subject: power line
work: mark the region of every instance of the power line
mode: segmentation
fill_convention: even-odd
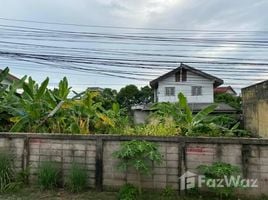
[[[89,27],[113,29],[120,29],[139,30],[144,30],[165,31],[169,31],[192,32],[210,32],[215,33],[215,32],[234,33],[243,33],[247,32],[258,33],[267,33],[268,31],[264,30],[265,31],[249,30],[227,30],[229,31],[223,30],[218,30],[194,29],[184,29],[164,28],[155,28],[135,27],[118,26],[100,25],[92,25],[84,24],[70,23],[52,22],[44,21],[30,20],[22,19],[8,18],[0,17],[1,20],[8,21],[13,21],[30,23],[41,24],[60,25],[66,26],[70,26]]]

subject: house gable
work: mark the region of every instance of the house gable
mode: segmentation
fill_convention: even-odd
[[[153,88],[157,88],[158,86],[158,82],[163,80],[169,77],[174,75],[174,79],[177,80],[176,75],[176,74],[180,73],[181,77],[181,80],[179,81],[183,82],[183,77],[184,79],[183,73],[184,75],[183,71],[186,70],[187,72],[191,72],[195,74],[205,78],[209,80],[213,81],[213,85],[214,87],[218,87],[219,85],[223,84],[223,80],[211,75],[206,73],[202,71],[189,66],[182,63],[181,63],[180,67],[177,68],[161,76],[156,79],[155,79],[150,82],[150,86]]]
[[[154,97],[155,102],[174,102],[178,101],[177,97],[178,93],[182,92],[187,98],[190,103],[214,103],[214,95],[213,91],[214,87],[219,85],[223,83],[223,80],[186,65],[181,64],[181,66],[169,72],[150,82],[151,87],[154,89]]]

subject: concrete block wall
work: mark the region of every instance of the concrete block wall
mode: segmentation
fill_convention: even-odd
[[[44,138],[40,139],[29,139],[29,158],[28,165],[30,169],[31,174],[30,181],[35,182],[37,173],[40,163],[47,161],[52,161],[59,164],[62,173],[62,177],[68,177],[67,176],[69,171],[73,163],[77,163],[83,167],[87,170],[88,178],[88,182],[90,186],[94,186],[95,182],[95,168],[96,146],[95,141],[85,140],[73,140],[65,139],[67,140],[57,139],[49,139]],[[63,185],[66,180],[63,178]]]
[[[160,189],[169,186],[175,189],[179,189],[178,182],[179,154],[178,143],[170,143],[158,142],[160,152],[163,156],[163,162],[159,165],[153,164],[152,168],[153,168],[152,172],[148,175],[144,175],[141,177],[142,181],[142,187],[153,189],[153,188]],[[103,156],[103,186],[106,188],[113,187],[117,187],[126,183],[138,184],[138,177],[134,169],[129,169],[127,173],[118,171],[117,164],[118,166],[118,160],[113,157],[112,153],[120,148],[120,141],[105,141],[104,145]]]
[[[11,138],[13,139],[7,138],[1,138],[0,136],[0,151],[2,151],[9,154],[14,162],[13,162],[15,169],[17,172],[21,170],[23,167],[25,163],[24,146],[24,140],[21,138]]]
[[[200,138],[178,137],[135,137],[103,135],[92,135],[88,136],[76,135],[66,135],[60,134],[56,135],[46,134],[26,134],[0,133],[0,151],[6,151],[12,154],[15,166],[17,171],[28,168],[30,169],[30,182],[36,182],[36,173],[40,164],[43,161],[54,161],[59,164],[62,172],[63,182],[73,162],[79,163],[87,169],[88,175],[88,179],[90,186],[100,190],[112,189],[117,189],[126,182],[137,184],[138,180],[135,170],[131,169],[126,173],[118,171],[117,166],[118,160],[113,157],[113,152],[119,149],[121,143],[125,141],[135,140],[145,140],[159,144],[159,150],[163,156],[163,162],[160,166],[153,164],[153,169],[151,175],[142,177],[142,185],[144,188],[157,189],[163,189],[169,185],[176,190],[180,190],[179,179],[180,176],[187,171],[198,173],[196,168],[200,165],[208,165],[218,161],[226,162],[239,167],[244,178],[257,178],[259,187],[243,190],[243,193],[258,195],[264,194],[268,195],[268,139],[223,138]]]

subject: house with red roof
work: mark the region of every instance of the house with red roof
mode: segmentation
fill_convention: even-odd
[[[214,88],[214,94],[230,94],[234,96],[238,95],[237,94],[235,90],[230,86],[225,86],[227,87],[220,87]]]

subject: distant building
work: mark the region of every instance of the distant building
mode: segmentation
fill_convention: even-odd
[[[88,87],[87,90],[95,92],[103,92],[104,89],[100,87]]]
[[[218,87],[214,89],[214,94],[230,94],[234,96],[238,95],[237,94],[234,89],[230,86],[226,86],[228,87]]]
[[[220,85],[223,84],[223,80],[211,75],[189,66],[182,63],[179,67],[165,74],[150,82],[150,86],[153,88],[154,94],[154,102],[169,102],[173,103],[178,102],[178,95],[181,91],[186,97],[190,107],[193,113],[197,113],[204,108],[214,103],[214,89]],[[151,105],[136,105],[132,107],[134,118],[134,123],[144,123],[149,115],[151,111]],[[213,113],[216,114],[222,113],[227,114],[233,114],[238,113],[236,109],[224,103],[218,103],[218,106]]]
[[[21,80],[15,76],[11,74],[8,74],[6,78],[1,82],[1,84],[6,85],[10,85],[15,81]],[[0,68],[0,73],[3,72],[2,68],[1,70]]]
[[[134,123],[136,124],[140,124],[145,123],[150,113],[153,112],[151,109],[152,104],[147,104],[145,105],[140,105],[132,106],[132,108],[134,119]],[[237,110],[227,104],[223,103],[217,103],[218,107],[216,108],[212,114],[236,114],[237,112]],[[197,113],[206,107],[212,104],[210,103],[189,103],[189,107],[190,107],[192,112],[195,114]]]
[[[243,114],[244,118],[244,127],[248,130],[252,132],[253,134],[257,134],[263,137],[268,137],[268,80],[266,80],[266,81],[252,85],[242,89]]]
[[[216,77],[194,68],[184,64],[181,64],[181,66],[165,74],[150,82],[150,84],[154,91],[154,102],[178,102],[178,94],[181,92],[186,96],[189,103],[214,103],[214,89],[222,84],[223,84],[223,80]]]

